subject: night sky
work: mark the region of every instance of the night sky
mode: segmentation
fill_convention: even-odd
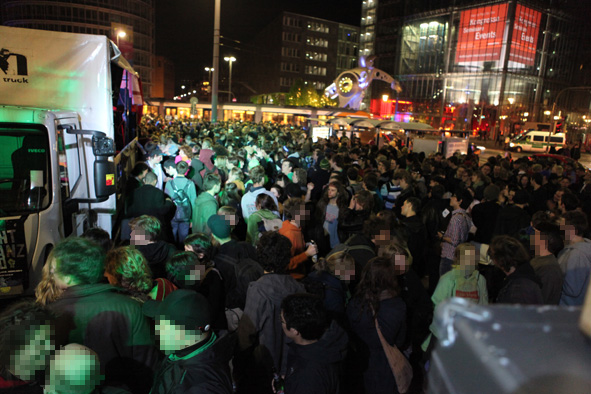
[[[174,62],[177,85],[181,79],[199,79],[205,77],[204,67],[211,66],[213,47],[213,28],[214,0],[156,0],[156,54],[167,57]],[[220,56],[235,55],[238,59],[235,65],[239,64],[241,52],[238,48],[247,49],[247,42],[259,32],[283,10],[317,17],[333,21],[359,26],[361,11],[361,0],[221,0],[221,35],[229,39],[221,39]],[[232,40],[241,41],[240,45]]]

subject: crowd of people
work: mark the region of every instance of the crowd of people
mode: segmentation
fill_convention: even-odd
[[[591,242],[587,237],[591,198],[591,172],[573,162],[492,157],[482,163],[475,154],[450,156],[412,152],[399,146],[364,145],[344,135],[315,141],[300,127],[269,123],[191,121],[145,117],[141,125],[144,160],[136,163],[122,189],[123,215],[115,241],[102,229],[94,228],[58,243],[48,256],[34,301],[21,301],[5,310],[0,317],[0,392],[110,393],[361,393],[424,392],[431,352],[438,340],[433,321],[434,309],[450,297],[462,297],[481,304],[583,305],[591,269]]]

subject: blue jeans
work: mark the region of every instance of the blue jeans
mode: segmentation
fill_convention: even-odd
[[[446,273],[450,271],[451,271],[453,262],[453,260],[447,258],[443,258],[442,256],[440,263],[439,271],[440,275],[440,277],[444,275]]]
[[[186,237],[188,236],[190,227],[190,222],[189,222],[172,221],[171,224],[175,243],[179,246],[182,245]]]

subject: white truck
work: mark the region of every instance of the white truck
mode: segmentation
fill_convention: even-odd
[[[113,86],[120,82],[112,80],[112,68],[119,67],[134,73],[117,48],[106,36],[99,36],[45,31],[0,26],[0,296],[10,296],[22,293],[31,293],[41,276],[41,271],[49,253],[56,243],[69,235],[79,235],[88,227],[99,226],[110,232],[112,228],[112,218],[116,208],[115,193],[117,175],[113,159],[114,153]],[[116,73],[120,78],[122,71]]]

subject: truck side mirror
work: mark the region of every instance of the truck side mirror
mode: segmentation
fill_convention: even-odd
[[[115,166],[114,162],[108,160],[108,156],[113,156],[115,152],[113,140],[103,135],[97,133],[92,136],[93,152],[96,158],[94,162],[94,182],[96,198],[105,198],[115,193],[116,191],[115,170]]]

